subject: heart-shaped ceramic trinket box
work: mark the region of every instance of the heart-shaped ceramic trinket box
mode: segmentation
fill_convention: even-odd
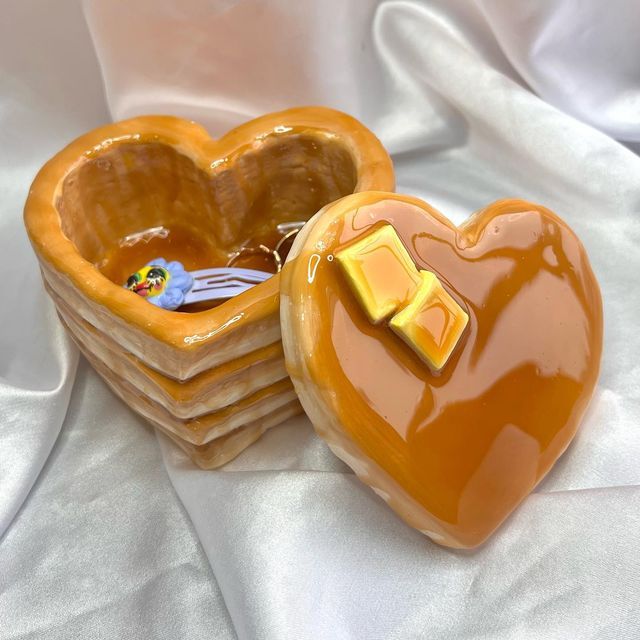
[[[457,228],[425,202],[407,196],[366,192],[345,197],[317,214],[297,237],[281,277],[282,334],[287,367],[305,411],[329,446],[407,522],[444,546],[475,547],[484,541],[547,473],[574,436],[596,385],[602,348],[602,309],[600,291],[581,243],[563,221],[544,207],[518,200],[502,200],[478,212]]]
[[[146,418],[174,436],[202,466],[217,466],[259,436],[262,431],[300,409],[285,370],[280,342],[279,303],[279,274],[214,308],[173,311],[161,309],[123,287],[129,275],[158,256],[182,262],[188,270],[223,266],[243,248],[276,242],[278,225],[307,220],[326,204],[349,193],[370,189],[394,189],[394,175],[389,157],[376,137],[355,119],[327,108],[296,108],[258,118],[215,140],[194,122],[163,116],[140,117],[106,126],[78,138],[45,165],[34,181],[25,208],[25,224],[42,269],[45,285],[76,342],[115,392]],[[221,452],[221,439],[235,444]]]

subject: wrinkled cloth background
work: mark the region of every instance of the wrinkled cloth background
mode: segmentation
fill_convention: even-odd
[[[518,3],[507,0],[325,0],[169,0],[87,1],[3,0],[0,27],[0,325],[0,639],[13,638],[472,639],[640,639],[640,284],[640,5],[627,0],[544,0]],[[548,477],[488,544],[473,554],[442,549],[407,527],[326,448],[303,417],[275,429],[221,472],[200,472],[112,395],[64,335],[40,283],[38,268],[22,227],[21,211],[30,183],[40,165],[74,137],[106,121],[147,113],[171,113],[201,121],[214,136],[261,113],[301,104],[324,104],[350,112],[372,128],[394,156],[399,190],[426,198],[456,222],[497,198],[516,196],[544,203],[565,218],[583,240],[603,290],[606,323],[605,350],[599,386],[579,436]]]

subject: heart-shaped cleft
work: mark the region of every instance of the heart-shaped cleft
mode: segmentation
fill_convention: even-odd
[[[374,192],[350,195],[324,208],[309,222],[295,242],[281,280],[281,322],[287,368],[303,406],[317,430],[335,452],[407,522],[443,546],[471,548],[483,543],[551,468],[573,438],[592,395],[598,376],[602,345],[602,307],[599,288],[580,240],[558,216],[541,206],[519,200],[502,200],[474,214],[458,229],[426,203],[411,197]]]

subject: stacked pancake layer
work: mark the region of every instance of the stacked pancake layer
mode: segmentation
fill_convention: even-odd
[[[181,262],[188,271],[224,266],[241,248],[273,244],[279,224],[306,221],[326,204],[358,190],[393,190],[393,170],[388,156],[374,135],[348,115],[322,108],[301,108],[257,118],[215,141],[197,123],[164,116],[136,118],[99,128],[74,141],[45,165],[34,181],[25,208],[25,224],[38,259],[46,287],[66,328],[94,368],[125,403],[176,441],[200,466],[211,468],[224,464],[271,427],[302,410],[285,369],[281,341],[279,309],[279,274],[221,304],[166,311],[122,286],[128,276],[158,257]]]

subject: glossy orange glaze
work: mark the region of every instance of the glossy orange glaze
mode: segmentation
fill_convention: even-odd
[[[256,390],[283,378],[281,358],[254,361],[253,357],[266,358],[265,350],[279,341],[279,274],[214,308],[188,307],[193,313],[171,312],[155,306],[121,286],[129,275],[154,258],[178,259],[190,269],[220,266],[247,243],[274,242],[274,229],[280,221],[306,220],[322,206],[347,193],[374,188],[393,190],[393,169],[387,153],[372,133],[348,115],[320,107],[301,107],[267,115],[241,125],[215,141],[195,122],[168,116],[143,116],[103,126],[78,138],[48,161],[35,178],[25,206],[25,224],[48,289],[53,292],[62,314],[66,305],[71,329],[80,341],[82,322],[95,328],[84,346],[98,364],[110,360],[106,376],[115,389],[135,388],[135,394],[121,394],[125,401],[149,419],[175,425],[175,419],[194,416],[225,401],[245,399]],[[254,434],[285,415],[273,411],[273,397],[249,406],[241,419],[262,425]],[[243,266],[268,267],[255,258],[237,263]],[[236,370],[231,378],[218,375],[227,366]],[[238,453],[238,443],[250,443],[243,437],[230,450]],[[290,387],[284,394],[294,396]]]
[[[69,285],[87,304],[106,309],[121,341],[127,349],[147,342],[150,364],[164,371],[168,350],[175,350],[175,376],[182,379],[195,372],[212,352],[213,344],[230,343],[251,325],[266,327],[278,310],[278,276],[235,298],[201,313],[186,314],[159,309],[122,288],[122,274],[130,274],[140,268],[139,259],[156,257],[159,250],[190,265],[201,267],[220,266],[237,247],[272,232],[275,225],[282,220],[306,220],[323,205],[346,193],[374,188],[394,189],[392,162],[375,136],[352,117],[323,107],[301,107],[267,115],[237,127],[215,141],[197,123],[167,116],[145,116],[107,125],[78,138],[49,161],[34,180],[25,208],[25,225],[45,274],[60,287]],[[166,239],[159,235],[147,244],[143,239],[163,230],[169,231]],[[124,245],[137,236],[131,247]]]
[[[151,260],[160,257],[170,260],[181,260],[188,271],[209,267],[220,261],[220,256],[214,245],[204,236],[200,236],[181,226],[175,225],[165,225],[138,232],[120,240],[106,252],[104,256],[95,266],[114,283],[124,284],[129,276]]]
[[[155,258],[162,257],[168,260],[180,260],[188,271],[225,266],[234,252],[222,251],[207,236],[200,236],[181,226],[169,225],[150,229],[120,240],[97,265],[101,272],[115,283],[124,283],[131,273]],[[277,273],[276,262],[265,253],[254,253],[241,256],[233,262],[234,266],[261,270],[273,273]],[[263,245],[274,250],[285,234],[270,230],[246,237],[241,246],[253,248]],[[279,252],[284,263],[291,246],[291,242],[285,242]]]
[[[289,370],[308,415],[333,448],[408,521],[444,545],[470,548],[483,542],[540,480],[568,445],[588,404],[597,379],[602,345],[602,310],[599,289],[582,245],[563,221],[543,207],[518,200],[501,201],[474,215],[459,230],[427,204],[409,197],[374,193],[350,196],[328,207],[306,227],[285,268],[282,287],[283,340]],[[394,226],[418,267],[434,272],[457,303],[469,314],[469,323],[448,363],[436,375],[385,324],[370,324],[332,257],[334,252],[383,221]],[[384,279],[387,271],[383,264],[376,278]]]
[[[125,283],[128,277],[142,266],[159,257],[169,260],[179,260],[188,271],[225,266],[233,254],[231,250],[221,250],[215,243],[214,239],[177,225],[167,225],[146,230],[122,239],[106,253],[104,258],[95,266],[114,283]],[[234,261],[232,266],[259,270],[274,274],[278,271],[273,257],[261,252],[243,254]],[[261,244],[274,250],[284,235],[269,229],[243,239],[240,246],[254,248]],[[224,303],[224,299],[197,303],[181,307],[181,311],[191,313],[202,311]],[[287,241],[279,252],[283,263],[287,256],[291,243]]]
[[[355,165],[347,147],[334,136],[300,127],[288,127],[286,133],[269,132],[261,136],[259,148],[247,143],[228,156],[211,159],[212,174],[208,175],[191,160],[174,149],[148,137],[95,151],[65,178],[58,205],[66,233],[76,244],[80,252],[116,284],[123,284],[128,276],[156,257],[181,261],[188,270],[224,266],[238,249],[265,246],[273,250],[283,235],[276,230],[279,223],[308,220],[323,205],[354,191],[357,180]],[[242,254],[234,265],[277,272],[276,263],[265,254]],[[195,310],[208,307],[200,304]]]

